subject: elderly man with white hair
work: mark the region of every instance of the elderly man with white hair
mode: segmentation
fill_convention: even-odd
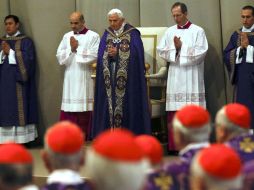
[[[237,103],[232,103],[224,106],[218,111],[215,119],[216,127],[216,136],[217,142],[221,143],[225,143],[231,147],[236,151],[237,151],[240,156],[242,161],[245,162],[252,160],[254,157],[254,138],[253,134],[250,133],[251,119],[251,114],[248,108],[244,105]]]
[[[178,159],[165,164],[158,170],[150,173],[148,177],[148,181],[146,185],[146,190],[156,190],[163,186],[164,188],[167,184],[167,189],[189,189],[189,169],[192,159],[196,152],[205,147],[209,147],[209,138],[211,129],[210,122],[210,116],[207,110],[200,106],[194,105],[188,105],[181,108],[175,115],[173,121],[173,126],[174,138],[176,147],[180,150]],[[158,183],[159,180],[164,180],[168,177],[168,183],[170,180],[170,183],[165,184]]]
[[[79,172],[84,163],[84,149],[85,141],[84,134],[78,125],[68,121],[61,121],[48,128],[44,137],[44,148],[41,153],[41,156],[47,169],[49,173],[46,183],[42,190],[72,189],[79,190],[90,190],[94,188],[90,180],[86,179],[86,180],[82,179]]]
[[[123,14],[119,9],[112,9],[108,14],[109,27],[105,31],[100,42],[98,56],[96,74],[96,80],[94,104],[94,114],[92,132],[92,139],[106,129],[113,129],[122,127],[130,130],[136,134],[151,134],[151,122],[149,110],[145,73],[144,56],[144,50],[142,41],[140,35],[140,33],[136,28],[125,22]]]
[[[222,144],[214,144],[209,147],[203,149],[198,153],[196,155],[193,160],[191,164],[191,179],[190,181],[192,190],[232,190],[241,189],[242,185],[242,164],[238,154],[231,148]]]
[[[103,132],[93,141],[92,145],[88,148],[86,156],[86,164],[85,169],[87,176],[93,180],[95,189],[98,190],[139,190],[143,189],[143,185],[145,181],[146,172],[150,167],[149,161],[147,158],[145,153],[138,143],[135,140],[135,136],[129,130],[121,129],[117,129],[113,131],[109,130]]]

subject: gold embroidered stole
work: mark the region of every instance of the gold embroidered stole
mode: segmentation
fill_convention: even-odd
[[[135,28],[131,28],[126,31],[121,34],[122,35],[117,36],[109,30],[107,30],[109,34],[107,36],[106,42],[107,44],[103,56],[103,71],[106,90],[108,101],[108,106],[110,122],[110,128],[121,127],[123,116],[123,105],[126,88],[126,85],[128,77],[128,67],[130,55],[130,39],[131,41],[130,31]],[[118,58],[116,61],[115,70],[116,72],[115,87],[112,86],[111,79],[114,79],[115,76],[110,72],[110,65],[107,48],[115,44],[119,47],[118,52]],[[113,96],[115,101],[113,103]]]

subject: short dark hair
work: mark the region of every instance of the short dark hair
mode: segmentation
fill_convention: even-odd
[[[241,9],[244,10],[251,10],[252,12],[252,16],[254,16],[254,7],[250,5],[246,5],[248,6],[245,6]]]
[[[180,6],[182,13],[187,13],[188,9],[187,11],[187,7],[184,3],[178,2],[177,2],[173,4],[171,8],[171,12],[173,8]]]
[[[11,19],[12,18],[16,24],[19,23],[19,19],[18,16],[14,15],[9,15],[5,17],[4,22],[8,19]]]
[[[79,19],[81,20],[79,21],[85,22],[84,16],[85,15],[81,14]]]

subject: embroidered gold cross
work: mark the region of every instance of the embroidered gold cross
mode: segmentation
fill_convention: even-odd
[[[171,189],[169,187],[172,185],[173,181],[171,176],[167,175],[163,172],[164,173],[160,173],[160,176],[155,178],[154,181],[156,186],[157,186],[162,190],[167,190]]]
[[[251,153],[254,152],[254,143],[250,137],[246,137],[243,139],[244,140],[240,142],[240,149],[247,153]]]

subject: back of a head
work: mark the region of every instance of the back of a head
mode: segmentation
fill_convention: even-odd
[[[44,151],[43,158],[46,163],[51,165],[49,166],[52,167],[47,169],[51,170],[58,169],[71,169],[78,170],[82,163],[83,163],[83,159],[84,155],[83,148],[85,142],[85,138],[83,133],[81,129],[75,124],[71,122],[67,121],[61,121],[48,128],[44,138]]]
[[[136,143],[141,147],[144,152],[146,156],[150,161],[152,165],[155,165],[161,163],[163,155],[163,150],[162,146],[160,142],[156,137],[149,135],[140,135],[135,138]]]
[[[232,137],[240,135],[244,133],[247,133],[250,127],[251,119],[251,115],[249,109],[245,106],[241,104],[237,103],[231,103],[224,106],[217,112],[215,120],[216,128],[216,130],[224,130],[227,134],[228,137],[224,139],[227,140]],[[219,136],[217,134],[217,139],[219,142],[223,142],[223,139]]]
[[[242,178],[241,174],[242,164],[239,155],[232,149],[223,144],[214,144],[209,147],[202,149],[194,158],[191,165],[191,178],[192,189],[198,190],[202,189],[213,190],[221,190],[240,189],[242,185]]]
[[[85,170],[87,174],[94,182],[97,190],[136,190],[140,190],[144,182],[146,172],[149,167],[149,162],[145,158],[145,156],[142,150],[135,141],[134,135],[129,131],[122,129],[115,129],[114,131],[108,130],[102,133],[93,141],[92,146],[88,150],[86,156],[86,161]]]
[[[29,151],[25,149],[25,147],[19,144],[13,143],[8,143],[0,145],[0,156],[1,154],[0,161],[0,189],[18,189],[27,185],[28,185],[32,184],[33,164],[33,160],[32,156]]]
[[[173,120],[173,125],[175,136],[180,136],[178,137],[182,139],[179,139],[175,138],[176,144],[196,143],[205,142],[209,141],[210,131],[211,131],[210,120],[210,116],[209,112],[202,107],[201,106],[193,105],[188,105],[183,107],[178,111],[176,113]],[[177,133],[180,133],[180,135],[177,135]]]

